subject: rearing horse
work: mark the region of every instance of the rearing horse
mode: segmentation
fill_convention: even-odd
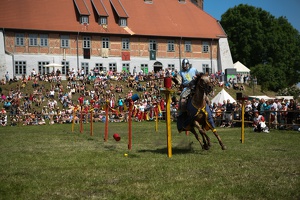
[[[206,135],[206,130],[212,130],[218,141],[222,149],[225,150],[226,148],[216,130],[214,122],[212,118],[211,111],[207,105],[206,100],[208,99],[207,95],[212,91],[215,84],[213,83],[208,75],[202,73],[197,75],[197,78],[193,82],[195,83],[194,87],[191,92],[189,99],[187,101],[187,111],[178,117],[177,122],[177,127],[179,132],[184,131],[189,131],[193,133],[196,138],[199,142],[202,148],[208,150],[211,145],[210,138]],[[197,127],[202,137],[203,145],[199,137],[199,136],[195,130]]]

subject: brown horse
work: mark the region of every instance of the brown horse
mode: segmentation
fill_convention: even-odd
[[[196,138],[199,142],[202,148],[208,150],[211,145],[210,138],[206,135],[206,130],[212,130],[218,141],[222,149],[225,150],[226,148],[216,130],[212,117],[211,112],[208,107],[207,104],[208,99],[207,95],[212,92],[215,83],[211,81],[209,76],[202,73],[197,75],[197,78],[193,81],[195,84],[193,88],[187,103],[187,112],[178,117],[177,122],[177,127],[179,132],[184,131],[189,131],[193,133]],[[202,137],[203,145],[199,137],[199,136],[195,130],[197,127]]]

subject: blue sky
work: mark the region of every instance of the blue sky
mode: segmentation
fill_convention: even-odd
[[[228,9],[238,5],[241,4],[247,4],[252,6],[261,8],[277,18],[281,16],[285,16],[291,25],[295,28],[300,32],[300,0],[244,0],[204,0],[204,11],[211,15],[218,20],[222,19],[221,18],[221,15],[225,13]]]

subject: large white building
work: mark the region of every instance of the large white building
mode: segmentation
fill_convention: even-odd
[[[233,68],[233,64],[226,34],[217,20],[202,10],[202,1],[178,0],[50,0],[0,0],[0,75],[2,79],[8,70],[10,77],[16,76],[29,75],[33,68],[40,73],[49,73],[53,69],[43,66],[50,63],[63,64],[62,73],[66,74],[71,68],[78,69],[84,68],[87,73],[97,67],[100,71],[115,70],[119,71],[124,70],[132,71],[134,67],[145,72],[155,71],[167,68],[180,69],[180,60],[188,58],[191,64],[200,71],[214,73],[218,71],[224,71],[228,68]]]

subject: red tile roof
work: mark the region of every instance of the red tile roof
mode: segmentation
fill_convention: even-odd
[[[121,2],[119,1],[121,0],[110,0],[110,1],[116,12],[119,17],[123,17],[127,18],[128,16]]]
[[[90,15],[90,13],[86,5],[86,4],[85,0],[74,0],[74,2],[77,8],[79,13],[81,14],[79,15]]]
[[[179,3],[178,0],[153,0],[152,4],[146,3],[142,0],[93,0],[97,5],[103,2],[103,5],[108,15],[108,28],[104,29],[98,23],[98,19],[94,17],[104,12],[98,10],[99,13],[95,13],[91,0],[75,0],[81,8],[85,2],[86,10],[80,10],[81,14],[87,14],[87,10],[90,14],[89,24],[87,28],[80,24],[77,16],[78,12],[76,6],[72,0],[0,0],[0,28],[13,29],[36,30],[54,31],[81,32],[117,34],[128,34],[133,33],[136,35],[155,36],[205,38],[217,38],[226,35],[217,20],[193,4],[188,0],[184,3]],[[128,14],[128,26],[126,30],[118,25],[118,20],[114,18],[117,17],[110,1],[114,2],[115,8],[121,13],[117,13],[122,17]],[[120,11],[123,6],[124,12]]]
[[[102,0],[91,0],[98,15],[98,17],[101,16],[109,16],[106,10],[106,9],[103,4]]]

